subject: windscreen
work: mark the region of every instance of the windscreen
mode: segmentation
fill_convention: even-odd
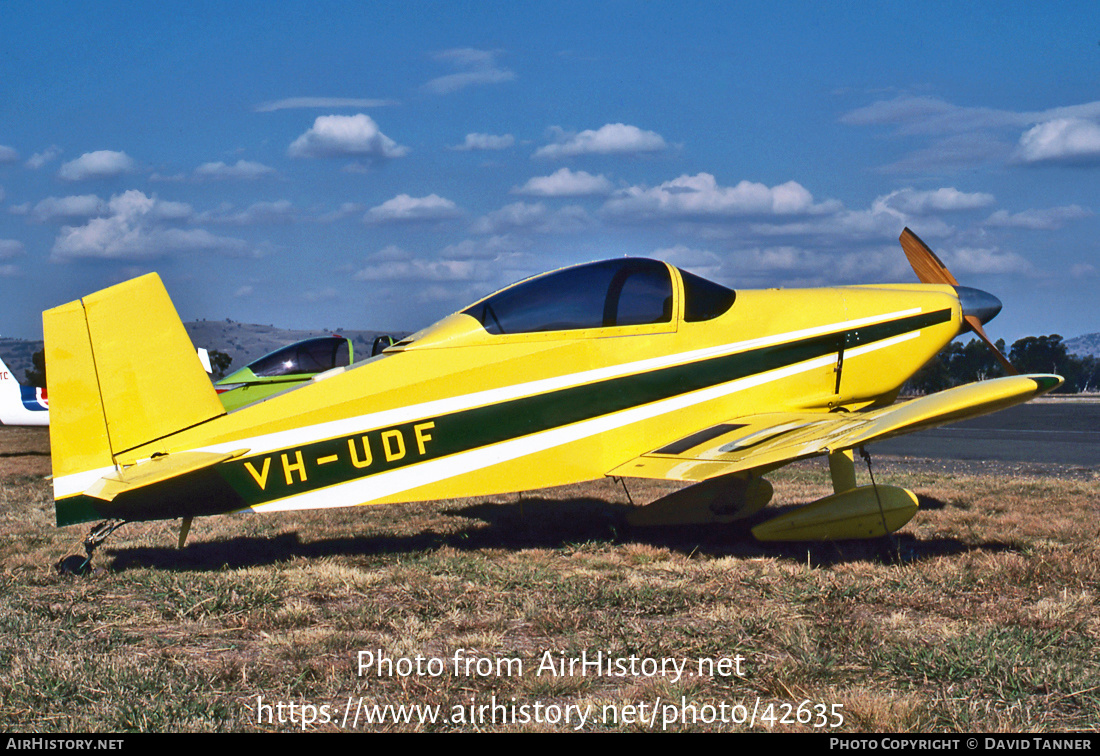
[[[668,268],[661,262],[638,258],[623,258],[578,266],[536,277],[493,295],[467,309],[464,313],[475,317],[490,334],[524,333],[609,327],[670,322],[672,314],[672,283]]]

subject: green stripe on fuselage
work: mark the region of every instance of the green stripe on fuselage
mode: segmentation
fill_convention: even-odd
[[[251,506],[311,491],[598,417],[788,366],[837,352],[842,343],[846,350],[951,320],[951,311],[946,309],[883,323],[606,380],[395,425],[291,447],[219,465],[216,470],[247,505]]]
[[[532,396],[291,447],[222,464],[121,494],[112,503],[81,494],[56,501],[57,524],[61,526],[110,517],[131,520],[147,520],[222,513],[322,488],[587,420],[832,354],[840,348],[849,349],[949,321],[952,313],[947,309],[873,325],[611,379]]]

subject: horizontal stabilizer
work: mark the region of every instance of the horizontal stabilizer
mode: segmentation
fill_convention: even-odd
[[[249,449],[241,449],[227,453],[197,452],[185,452],[159,456],[126,468],[115,474],[100,479],[87,489],[86,494],[104,501],[113,501],[118,495],[202,469],[246,454]]]

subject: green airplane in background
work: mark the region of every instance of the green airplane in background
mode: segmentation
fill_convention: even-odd
[[[350,339],[334,335],[303,340],[274,351],[252,362],[214,384],[225,410],[230,411],[266,398],[274,394],[302,384],[319,374],[335,368],[349,366],[353,361],[353,346]],[[372,357],[395,342],[391,336],[379,336],[373,343]]]

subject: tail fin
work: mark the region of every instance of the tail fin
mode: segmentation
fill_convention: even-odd
[[[52,416],[50,438],[55,481],[65,475],[110,467],[121,453],[225,413],[159,277],[154,273],[123,283],[45,312],[43,322]]]

